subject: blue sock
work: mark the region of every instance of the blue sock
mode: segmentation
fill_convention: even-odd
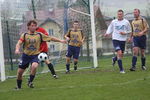
[[[70,64],[66,64],[66,70],[69,71],[70,71]]]
[[[20,88],[21,88],[22,82],[22,80],[17,80],[17,87]]]
[[[54,64],[49,63],[51,64],[48,64],[48,67],[51,72],[52,75],[56,75],[53,65]]]
[[[74,70],[77,70],[77,63],[79,62],[74,62]]]
[[[118,59],[118,65],[120,69],[120,71],[123,71],[124,70],[122,64],[122,60],[120,59]]]
[[[35,76],[36,75],[30,75],[29,80],[28,82],[32,82],[34,80]]]
[[[136,66],[137,58],[138,57],[134,56],[132,58],[132,67],[135,67]]]
[[[117,56],[115,56],[114,58],[113,56],[113,61],[117,61]]]
[[[142,66],[146,66],[145,65],[146,58],[144,57],[141,58]]]

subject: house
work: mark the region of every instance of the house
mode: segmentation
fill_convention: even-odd
[[[54,20],[49,18],[47,19],[42,23],[38,26],[45,28],[44,29],[49,33],[50,36],[58,37],[56,38],[63,39],[63,35],[62,26],[61,28],[60,24],[59,24]],[[48,45],[50,52],[54,53],[55,51],[55,53],[61,51],[61,50],[65,50],[65,48],[61,48],[62,46],[62,44],[54,42],[48,42]]]
[[[36,11],[36,15],[39,25],[40,26],[46,29],[49,33],[50,35],[52,34],[59,38],[62,38],[65,33],[63,33],[64,31],[64,9],[53,9],[49,10],[40,10]],[[98,54],[99,54],[103,52],[112,52],[113,47],[111,42],[111,38],[107,39],[106,38],[102,38],[102,33],[103,35],[106,31],[107,27],[110,23],[112,20],[112,18],[109,18],[105,16],[103,16],[101,11],[99,7],[95,6],[94,8],[95,14],[96,34],[96,35]],[[83,46],[82,49],[83,52],[90,55],[90,51],[92,50],[92,43],[90,21],[90,17],[76,12],[69,9],[68,12],[68,20],[69,28],[72,27],[72,21],[76,20],[80,21],[81,30],[82,28],[86,37],[86,41]],[[24,14],[24,19],[25,23],[22,25],[21,30],[21,31],[25,31],[26,27],[26,23],[29,20],[33,19],[33,12],[31,11],[27,11],[25,15]],[[54,44],[49,43],[49,47],[51,52],[57,52],[61,49],[58,49],[58,43],[52,43]],[[82,12],[86,12],[87,9],[85,9],[77,8],[76,6],[75,10],[79,10]],[[66,48],[63,48],[62,51],[66,50]]]

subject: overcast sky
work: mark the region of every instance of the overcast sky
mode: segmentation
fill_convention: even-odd
[[[100,0],[100,5],[102,6],[101,9],[102,7],[102,12],[106,13],[105,14],[105,15],[110,16],[116,16],[116,12],[118,9],[122,9],[126,12],[125,13],[133,12],[133,9],[136,8],[140,9],[141,10],[141,14],[144,15],[146,15],[146,11],[148,4],[149,1],[150,3],[150,0]]]
[[[133,12],[134,7],[135,8],[139,8],[141,10],[141,14],[144,15],[146,15],[146,10],[148,6],[148,3],[150,3],[150,0],[96,0],[98,4],[98,1],[100,1],[100,3],[101,9],[104,15],[112,17],[111,16],[115,17],[113,16],[116,16],[116,13],[118,9],[122,9],[126,12],[125,13]],[[0,0],[0,1],[4,1],[5,0]],[[150,9],[150,4],[149,7]]]

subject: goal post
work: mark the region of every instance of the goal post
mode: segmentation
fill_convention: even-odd
[[[41,5],[35,5],[35,12],[39,26],[45,29],[49,34],[49,35],[63,39],[65,35],[61,33],[67,33],[68,29],[72,28],[72,23],[76,20],[80,22],[79,25],[83,32],[86,37],[85,41],[80,50],[79,58],[78,69],[95,68],[98,67],[97,55],[97,51],[95,27],[94,7],[93,0],[67,0],[66,4],[59,2],[64,5],[58,6],[53,6],[49,10],[49,5],[54,3],[52,2],[54,1],[47,2],[49,1],[43,1],[35,0],[35,3],[38,4],[42,1],[44,3],[46,7],[41,9]],[[14,54],[15,48],[15,46],[17,42],[20,37],[20,33],[27,31],[27,29],[26,25],[29,20],[34,19],[33,17],[33,13],[32,9],[27,9],[27,8],[29,4],[32,8],[32,4],[31,2],[19,1],[21,2],[12,1],[10,7],[7,7],[7,4],[11,2],[9,1],[5,0],[0,6],[4,9],[1,9],[0,28],[0,43],[1,47],[0,52],[0,78],[3,82],[6,78],[11,78],[16,77],[16,72],[18,68],[18,62],[20,58],[20,55],[18,55]],[[67,46],[69,45],[65,45],[57,43],[53,43],[49,42],[48,45],[49,49],[48,53],[50,57],[49,58],[54,66],[56,71],[65,71],[66,69],[66,58]],[[49,71],[47,65],[42,63],[43,64],[40,64],[38,68],[37,73],[44,73]],[[73,71],[74,63],[72,63],[74,59],[71,59],[71,63],[70,65],[71,71]],[[29,75],[29,70],[26,70],[24,74],[25,75]],[[12,53],[12,60],[9,53],[7,52],[11,51]],[[23,5],[24,5],[23,8],[19,6]],[[8,10],[11,13],[7,13]],[[9,44],[8,40],[9,42],[10,40],[10,46]],[[13,66],[11,66],[12,64],[13,62]],[[15,11],[18,10],[18,12]],[[7,37],[10,36],[10,38]]]
[[[94,8],[94,0],[88,0],[84,1],[86,0],[81,0],[86,6],[87,12],[83,11],[80,10],[80,9],[69,7],[69,9],[72,13],[73,12],[77,14],[73,17],[75,18],[75,16],[81,16],[79,17],[86,16],[86,18],[89,18],[89,24],[90,24],[89,28],[91,31],[90,30],[91,34],[90,32],[91,36],[91,47],[93,48],[91,48],[93,64],[92,67],[96,68],[97,67],[98,67],[97,52],[96,36],[95,27],[95,23]],[[80,21],[80,18],[79,19]]]
[[[0,51],[0,75],[1,81],[5,81],[6,80],[5,73],[4,59],[4,55],[3,46],[3,40],[2,36],[3,38],[2,31],[1,18],[1,12],[0,14],[0,48],[1,46]]]
[[[92,35],[92,39],[93,53],[93,58],[94,68],[98,67],[97,54],[97,50],[96,37],[95,27],[95,23],[94,10],[93,1],[95,0],[89,0],[90,6],[90,13],[91,25]]]

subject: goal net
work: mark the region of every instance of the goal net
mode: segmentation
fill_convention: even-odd
[[[38,23],[39,27],[43,27],[49,34],[50,36],[54,36],[61,39],[64,39],[64,35],[65,35],[68,29],[72,27],[72,22],[76,20],[78,20],[80,24],[81,29],[82,29],[84,34],[86,37],[85,41],[82,47],[81,47],[78,66],[78,69],[89,68],[95,67],[93,62],[94,57],[93,56],[97,52],[93,53],[93,44],[92,38],[93,40],[92,34],[91,23],[90,6],[89,8],[90,3],[89,0],[14,0],[3,0],[1,1],[0,2],[1,8],[0,13],[1,11],[1,26],[1,30],[3,42],[3,47],[0,48],[4,50],[4,65],[6,78],[16,77],[16,72],[18,67],[18,63],[21,56],[22,55],[17,55],[14,53],[15,49],[15,46],[22,32],[26,32],[27,30],[27,23],[29,20],[36,19]],[[65,71],[66,60],[67,44],[56,43],[51,41],[48,45],[49,49],[48,53],[50,61],[53,63],[56,71]],[[44,73],[49,71],[47,65],[43,64],[45,63],[40,63],[39,67],[38,68],[37,73]],[[71,58],[71,71],[73,71],[73,58]],[[28,68],[24,74],[24,75],[28,75],[29,73],[30,68]]]

